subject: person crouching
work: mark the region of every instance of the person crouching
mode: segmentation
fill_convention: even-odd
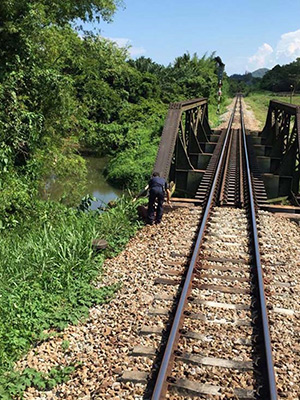
[[[153,224],[155,219],[155,223],[158,224],[161,222],[163,213],[163,205],[165,194],[167,194],[167,203],[170,204],[170,192],[166,180],[160,176],[158,172],[154,172],[149,182],[149,197],[147,217],[148,217],[148,224]],[[156,217],[155,214],[155,202],[157,202]]]

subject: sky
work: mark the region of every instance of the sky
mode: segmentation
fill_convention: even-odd
[[[148,57],[160,64],[167,65],[187,51],[192,54],[196,53],[200,56],[214,52],[223,60],[227,74],[251,72],[259,68],[271,68],[277,64],[286,64],[300,57],[300,0],[142,0],[124,0],[124,7],[119,8],[114,17],[112,24],[102,21],[98,24],[86,24],[84,28],[99,30],[101,35],[114,41],[120,46],[131,45],[129,51],[132,58],[143,56]]]

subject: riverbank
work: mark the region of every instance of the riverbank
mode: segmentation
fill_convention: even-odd
[[[65,369],[55,371],[45,377],[35,371],[26,370],[22,375],[13,370],[13,364],[33,345],[46,341],[52,336],[58,335],[68,324],[75,324],[82,318],[88,315],[88,311],[91,306],[104,303],[110,299],[119,285],[108,284],[98,289],[92,283],[101,273],[104,260],[119,253],[127,242],[137,231],[141,225],[137,219],[136,206],[130,199],[121,198],[115,207],[101,214],[80,212],[57,203],[38,201],[32,205],[35,210],[35,215],[24,220],[22,224],[0,236],[0,342],[1,346],[0,357],[0,399],[10,399],[20,394],[29,386],[44,388],[59,383],[68,376]],[[107,249],[98,255],[93,254],[92,241],[96,238],[104,238],[108,243]],[[75,367],[69,364],[70,371]]]

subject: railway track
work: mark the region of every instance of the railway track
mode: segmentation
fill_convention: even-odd
[[[15,367],[20,371],[29,367],[43,372],[59,365],[78,365],[71,379],[46,392],[30,387],[24,396],[29,399],[77,398],[142,400],[151,399],[174,319],[198,235],[201,216],[205,214],[220,155],[226,136],[226,131],[212,133],[213,143],[203,147],[203,151],[211,151],[216,148],[203,183],[203,207],[197,206],[201,200],[189,199],[180,204],[174,200],[174,209],[165,215],[163,223],[158,226],[147,226],[140,230],[119,255],[106,261],[103,266],[104,274],[96,284],[100,288],[115,285],[121,289],[109,303],[93,307],[86,323],[68,327],[63,334],[37,344]],[[173,400],[246,398],[271,399],[267,367],[263,328],[252,232],[245,160],[241,149],[244,145],[238,101],[230,132],[232,139],[228,140],[211,208],[192,274],[192,280],[186,300],[165,380],[165,397]],[[298,225],[261,209],[258,213],[261,256],[264,271],[271,339],[279,399],[297,400],[300,392],[300,360],[299,356],[300,310],[299,300],[300,280],[300,233]],[[256,204],[262,201],[261,179],[252,159],[251,172]],[[66,352],[64,340],[70,343]]]
[[[259,181],[251,175],[243,117],[241,97],[237,96],[235,106],[226,131],[222,133],[219,142],[219,150],[212,158],[197,196],[203,200],[203,206],[199,229],[189,264],[182,277],[182,284],[177,296],[162,295],[161,300],[174,301],[170,325],[164,331],[160,330],[162,337],[160,351],[155,363],[155,370],[148,386],[148,394],[145,398],[156,400],[167,398],[172,399],[186,399],[191,397],[219,399],[277,399],[277,394],[262,271],[259,251],[256,215],[257,192],[261,195]],[[167,285],[173,282],[167,279],[161,279],[159,283]],[[240,123],[240,129],[233,129],[233,124],[238,119]]]

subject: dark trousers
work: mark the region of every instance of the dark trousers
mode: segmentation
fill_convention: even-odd
[[[163,212],[164,192],[160,189],[151,189],[149,194],[148,211],[148,222],[152,223],[153,221],[154,223],[154,216],[155,210],[154,206],[156,200],[158,204],[156,212],[156,219],[155,217],[156,222],[160,222],[162,218]]]

